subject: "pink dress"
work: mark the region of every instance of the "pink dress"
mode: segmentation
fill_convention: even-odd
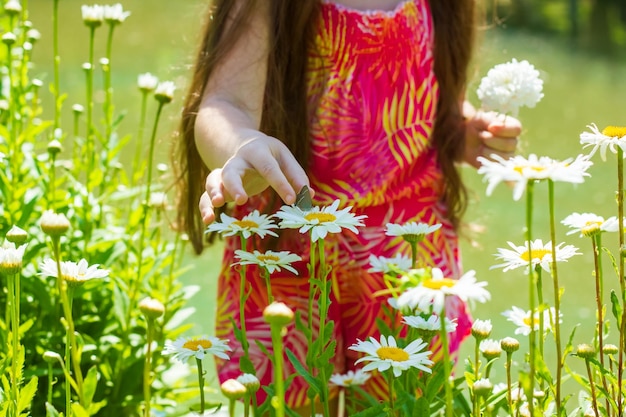
[[[458,277],[460,272],[457,236],[446,217],[446,208],[441,203],[444,181],[430,137],[436,116],[438,86],[433,67],[434,30],[428,0],[407,0],[390,12],[361,12],[324,1],[314,47],[310,52],[308,80],[312,150],[309,173],[317,204],[326,206],[339,198],[341,207],[354,206],[353,213],[368,215],[358,235],[349,232],[329,235],[325,242],[327,260],[333,267],[331,275],[333,291],[329,319],[334,321],[336,342],[335,373],[343,373],[353,368],[359,354],[347,349],[359,339],[365,340],[370,336],[378,337],[376,318],[381,316],[381,306],[387,302],[387,296],[374,296],[377,291],[385,288],[380,274],[369,272],[369,255],[392,257],[401,252],[410,256],[410,248],[402,239],[385,236],[386,222],[401,224],[411,221],[443,225],[438,231],[426,237],[419,247],[419,263],[441,268],[447,277]],[[219,380],[240,376],[238,359],[242,352],[234,337],[230,318],[239,321],[239,272],[230,266],[235,261],[233,251],[239,248],[239,239],[228,238],[226,244],[224,262],[219,284],[216,336],[228,339],[234,350],[231,361],[218,361]],[[270,332],[261,315],[268,301],[259,270],[248,268],[247,279],[252,288],[245,310],[251,357],[262,384],[270,384],[272,377],[271,363],[251,339],[255,339],[271,350]],[[285,271],[271,275],[274,297],[306,315],[308,296],[306,263],[309,249],[308,237],[292,230],[282,231],[278,249],[291,251],[304,257],[297,277]],[[446,310],[449,317],[457,317],[458,327],[450,341],[450,352],[456,352],[462,340],[469,334],[471,323],[463,302],[450,298]],[[290,385],[287,394],[287,403],[293,407],[305,406],[307,385],[303,378],[297,376]],[[303,362],[308,348],[306,338],[291,327],[285,338],[285,347],[293,351]],[[239,218],[256,208],[261,210],[271,202],[264,194],[250,200],[246,206],[237,207],[234,216]],[[384,395],[385,384],[382,378],[373,377],[366,388],[376,395]],[[263,242],[250,243],[257,249],[263,249]],[[287,364],[287,376],[294,368]]]

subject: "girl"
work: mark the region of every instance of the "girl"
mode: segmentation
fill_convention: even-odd
[[[215,220],[216,210],[234,201],[234,217],[241,217],[254,209],[273,214],[283,203],[293,204],[301,187],[310,185],[315,204],[326,205],[337,199],[358,215],[368,215],[359,234],[332,235],[325,242],[334,287],[329,319],[334,320],[336,342],[335,372],[343,373],[354,366],[355,353],[346,349],[358,340],[377,335],[375,323],[387,298],[373,295],[384,286],[380,275],[369,271],[368,255],[389,256],[410,250],[400,238],[390,242],[384,231],[386,223],[418,222],[444,225],[420,244],[420,263],[441,268],[448,277],[460,276],[457,230],[467,197],[456,166],[464,161],[476,166],[476,156],[513,155],[521,128],[518,121],[509,117],[505,122],[491,114],[477,112],[463,99],[474,34],[474,0],[215,0],[209,16],[183,112],[182,136],[176,144],[176,161],[180,179],[179,224],[187,231],[197,253],[202,250],[204,226]],[[216,335],[234,341],[230,319],[239,320],[239,273],[230,267],[239,239],[226,239],[224,261],[219,283]],[[248,280],[253,288],[245,309],[248,334],[269,347],[269,329],[264,325],[261,314],[267,303],[259,273],[250,267]],[[273,297],[305,313],[309,289],[304,266],[297,277],[288,273],[272,275]],[[454,353],[472,325],[462,302],[452,299],[445,310],[459,322],[449,349]],[[294,231],[282,234],[275,246],[301,255],[307,263],[308,238]],[[294,408],[306,406],[306,383],[298,376],[288,388],[287,403]],[[251,342],[251,356],[263,385],[272,381],[269,361]],[[304,336],[290,329],[284,344],[303,360],[307,348]],[[239,376],[237,345],[231,361],[217,364],[220,380]],[[382,378],[371,378],[367,389],[375,395],[384,395]],[[257,241],[253,246],[261,251],[268,243]]]

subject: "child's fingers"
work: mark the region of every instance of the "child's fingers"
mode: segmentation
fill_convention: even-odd
[[[210,198],[205,191],[200,197],[199,206],[200,213],[204,224],[207,225],[215,221],[215,214],[213,206]]]

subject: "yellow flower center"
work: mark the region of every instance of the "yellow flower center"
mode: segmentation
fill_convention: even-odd
[[[537,260],[541,260],[545,256],[549,254],[551,254],[551,250],[545,249],[534,249],[530,252],[532,252],[532,258]],[[520,257],[525,261],[530,261],[530,255],[529,251],[526,251],[522,253],[521,252]]]
[[[425,287],[430,289],[439,290],[444,287],[452,287],[456,284],[456,280],[447,278],[446,278],[441,279],[433,280],[435,279],[428,279],[426,280],[421,284]]]
[[[304,216],[305,219],[310,222],[316,220],[320,223],[331,222],[335,221],[337,219],[336,216],[330,213],[318,212],[320,213],[310,213]]]
[[[546,168],[542,166],[517,166],[513,169],[517,172],[521,174],[523,174],[523,172],[525,169],[529,169],[536,172],[541,172],[545,170]]]
[[[531,327],[531,317],[530,315],[526,317],[524,317],[523,322],[526,325],[530,327]],[[539,317],[535,316],[532,325],[532,327],[538,325],[538,318]]]
[[[626,127],[620,126],[608,126],[603,129],[602,133],[606,136],[613,137],[617,137],[621,138],[626,136]]]
[[[383,359],[387,359],[399,362],[407,361],[409,358],[409,354],[402,349],[395,347],[380,347],[376,352],[379,358]]]
[[[589,221],[582,227],[581,232],[584,236],[591,236],[595,234],[600,231],[601,222],[597,221]]]
[[[347,385],[351,385],[353,381],[353,379],[349,378],[348,378],[344,380],[344,384]]]
[[[245,228],[249,229],[259,227],[259,223],[258,225],[256,222],[249,220],[237,220],[233,222],[233,224],[240,227],[241,228]]]
[[[277,256],[273,255],[260,255],[256,258],[260,261],[263,262],[268,262],[268,261],[272,262],[277,262],[281,259]]]
[[[196,340],[191,340],[187,341],[183,344],[183,348],[190,349],[188,350],[199,351],[201,347],[201,349],[208,349],[212,347],[212,345],[211,341],[203,339],[194,339]]]

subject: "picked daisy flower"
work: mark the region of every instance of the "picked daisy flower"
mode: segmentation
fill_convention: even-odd
[[[85,259],[81,259],[78,263],[70,261],[64,261],[60,263],[61,278],[70,286],[74,287],[82,285],[89,280],[108,277],[109,271],[105,269],[100,269],[99,264],[89,265]],[[41,275],[58,278],[58,271],[57,262],[54,260],[49,258],[41,262],[40,265]]]
[[[440,224],[430,225],[425,223],[411,222],[403,224],[386,223],[386,230],[385,234],[388,236],[401,236],[406,241],[410,243],[418,243],[428,234],[432,233],[443,226]]]
[[[409,289],[404,292],[397,298],[397,304],[400,309],[409,308],[414,310],[416,308],[422,311],[431,311],[439,315],[443,311],[446,296],[455,295],[466,302],[487,302],[490,298],[490,293],[484,288],[488,282],[477,282],[474,270],[467,272],[458,280],[444,277],[442,271],[438,268],[432,268],[431,277],[424,280],[417,286]]]
[[[366,372],[361,369],[357,369],[356,371],[349,370],[346,374],[333,374],[330,379],[330,383],[336,385],[336,386],[347,387],[362,386],[370,379],[371,375],[370,373]]]
[[[358,234],[357,227],[365,225],[360,221],[368,217],[364,215],[355,215],[350,212],[351,206],[338,210],[339,200],[335,200],[331,205],[326,207],[314,206],[311,210],[305,211],[296,206],[291,206],[285,205],[274,215],[281,220],[278,227],[283,228],[298,228],[300,233],[304,233],[311,232],[311,240],[314,242],[321,238],[324,239],[328,233],[340,233],[344,228]]]
[[[222,359],[228,360],[229,356],[225,353],[232,350],[227,344],[225,340],[221,340],[215,337],[200,336],[191,338],[180,337],[173,342],[166,340],[163,354],[167,355],[171,354],[176,359],[183,362],[194,356],[197,359],[202,360],[206,354],[212,354]]]
[[[251,253],[243,250],[235,250],[235,257],[241,261],[235,263],[235,265],[257,265],[266,269],[271,274],[276,271],[281,271],[281,267],[297,275],[298,273],[296,269],[291,266],[291,263],[302,260],[301,257],[288,251],[281,251],[277,252],[271,251],[267,251],[263,253],[255,250]]]
[[[603,217],[592,213],[573,213],[561,221],[562,224],[571,228],[571,230],[566,234],[570,235],[579,232],[581,237],[585,236],[590,237],[596,234],[604,232],[617,232],[619,228],[619,224],[616,215],[605,220]]]
[[[399,254],[391,258],[380,256],[370,255],[369,258],[371,268],[367,270],[370,272],[379,272],[386,274],[397,272],[398,270],[403,271],[407,271],[412,268],[412,263],[411,258],[403,254]]]
[[[382,335],[380,341],[370,336],[369,341],[362,341],[357,339],[357,343],[354,344],[348,349],[367,354],[354,363],[369,362],[363,367],[363,371],[370,371],[375,369],[381,372],[392,369],[394,376],[399,377],[403,371],[414,368],[430,373],[433,371],[428,367],[433,365],[433,361],[428,358],[432,352],[424,350],[428,344],[419,339],[414,341],[404,348],[398,347],[396,341],[393,336],[386,337]]]
[[[498,184],[502,182],[514,182],[513,195],[514,200],[519,200],[526,189],[528,181],[549,179],[556,182],[583,183],[585,177],[591,175],[586,172],[593,163],[584,155],[579,155],[574,159],[570,158],[563,161],[558,161],[548,157],[538,157],[533,153],[527,158],[517,155],[507,160],[493,153],[490,160],[481,156],[476,159],[482,164],[477,172],[484,175],[483,181],[488,183],[486,194],[490,195]]]
[[[492,269],[504,267],[503,272],[532,264],[533,267],[540,266],[547,272],[551,274],[552,254],[552,242],[543,243],[542,239],[536,239],[530,243],[530,254],[527,241],[523,246],[517,246],[511,242],[508,243],[512,250],[499,248],[496,258],[505,262],[491,267]],[[577,248],[572,245],[565,245],[561,243],[556,248],[556,262],[564,262],[575,255],[580,255]]]
[[[255,234],[262,238],[267,235],[277,237],[277,234],[271,230],[278,227],[273,221],[269,215],[261,214],[257,209],[246,215],[240,220],[222,213],[220,217],[221,222],[214,222],[207,227],[205,233],[212,232],[216,232],[220,233],[224,236],[242,235],[246,239]]]
[[[588,157],[592,157],[599,148],[602,161],[606,161],[606,155],[607,149],[616,154],[619,147],[626,154],[626,127],[608,126],[600,132],[597,126],[593,123],[587,126],[592,132],[584,132],[580,134],[580,143],[583,145],[583,149],[591,146],[593,147]]]
[[[531,315],[530,311],[526,311],[513,305],[512,309],[504,312],[501,314],[509,321],[516,325],[517,327],[514,333],[528,336],[531,331]],[[533,317],[533,323],[532,330],[538,331],[540,327],[540,320],[543,320],[543,326],[544,332],[551,331],[555,323],[556,311],[554,307],[549,307],[551,308],[543,310],[543,316],[542,318],[537,310]],[[559,316],[559,323],[562,323],[562,313]]]
[[[496,65],[483,77],[477,90],[477,94],[482,103],[482,108],[489,111],[493,110],[503,114],[517,115],[520,107],[525,107],[533,108],[543,97],[543,82],[534,66],[525,60],[518,62],[515,58],[510,62]]]

